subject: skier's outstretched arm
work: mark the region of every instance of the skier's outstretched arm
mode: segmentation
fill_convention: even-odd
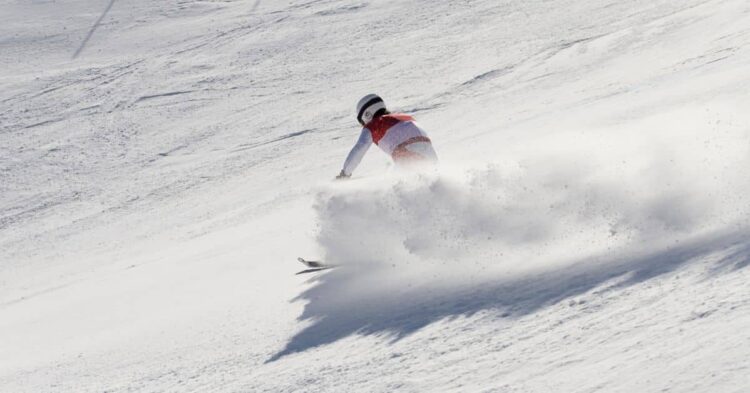
[[[372,143],[373,143],[372,137],[370,132],[367,128],[363,128],[361,133],[356,143],[349,153],[347,157],[341,172],[337,178],[343,178],[350,177],[353,172],[359,164]]]

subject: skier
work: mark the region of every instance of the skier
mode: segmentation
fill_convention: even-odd
[[[336,178],[341,179],[349,178],[360,162],[372,143],[378,145],[385,153],[390,155],[397,167],[410,167],[420,164],[433,164],[437,162],[437,157],[430,140],[424,130],[416,124],[414,118],[408,115],[399,113],[393,114],[388,111],[381,97],[374,94],[368,94],[357,103],[357,120],[363,127],[358,140],[347,156],[342,170]]]

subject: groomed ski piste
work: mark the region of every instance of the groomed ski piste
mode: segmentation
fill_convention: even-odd
[[[362,1],[343,0],[249,1],[0,0],[0,392],[749,392],[750,383],[750,3],[744,0]],[[395,169],[384,154],[372,148],[350,181],[333,181],[358,134],[353,105],[368,92],[380,94],[391,109],[412,114],[430,134],[441,163],[435,171],[406,174]],[[298,257],[338,265],[333,269],[300,275]]]

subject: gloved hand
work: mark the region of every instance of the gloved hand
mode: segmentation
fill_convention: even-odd
[[[351,174],[346,174],[343,168],[338,176],[336,176],[336,180],[342,180],[347,179],[351,177]]]

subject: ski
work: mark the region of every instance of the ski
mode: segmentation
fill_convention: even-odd
[[[319,271],[326,270],[336,267],[336,265],[327,264],[323,262],[317,261],[312,261],[306,260],[298,256],[297,260],[301,263],[305,265],[308,269],[296,273],[297,275],[302,274],[315,272]]]
[[[310,268],[316,268],[333,267],[331,266],[319,261],[312,261],[306,260],[298,256],[297,260],[301,263]]]

